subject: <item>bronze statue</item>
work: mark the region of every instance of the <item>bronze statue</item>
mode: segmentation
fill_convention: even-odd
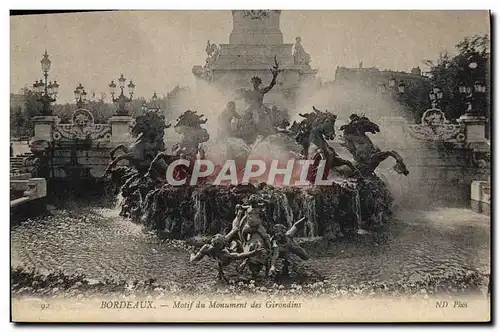
[[[181,141],[173,146],[173,153],[171,154],[164,152],[157,153],[150,163],[148,169],[147,176],[161,181],[165,181],[165,172],[169,164],[178,158],[194,160],[197,158],[204,159],[205,152],[201,149],[199,145],[207,141],[210,137],[206,129],[200,126],[206,123],[208,119],[202,119],[204,115],[198,115],[196,111],[187,110],[180,115],[174,128],[177,133],[181,134]],[[187,167],[179,165],[174,172],[174,178],[188,176],[191,170],[193,165]]]
[[[174,128],[177,133],[182,135],[181,140],[174,148],[175,153],[177,154],[182,152],[189,156],[196,156],[200,151],[199,143],[200,144],[208,141],[210,137],[206,129],[201,127],[201,125],[206,123],[208,119],[202,119],[204,115],[198,115],[196,111],[186,110],[177,120],[177,122]]]
[[[232,262],[236,260],[241,260],[249,258],[260,254],[266,250],[262,248],[258,248],[246,252],[238,253],[234,252],[230,252],[227,247],[227,242],[224,236],[220,234],[216,234],[212,239],[210,244],[205,244],[196,254],[192,253],[190,257],[190,262],[195,263],[199,262],[203,257],[207,256],[217,261],[218,265],[218,278],[227,282],[229,281],[224,274],[224,268]]]
[[[245,259],[239,267],[240,274],[247,265],[254,277],[265,267],[267,271],[269,267],[269,253],[271,249],[271,241],[270,237],[262,224],[262,220],[260,215],[263,204],[256,195],[251,195],[246,205],[237,204],[236,209],[236,216],[233,222],[231,231],[225,237],[226,241],[233,241],[231,248],[238,251],[247,252],[261,248],[265,255],[253,256],[251,258]]]
[[[243,98],[249,105],[248,110],[258,110],[262,109],[263,105],[263,101],[264,95],[268,93],[276,84],[277,77],[279,72],[279,65],[275,55],[274,60],[274,66],[270,69],[272,74],[272,79],[268,87],[261,88],[260,86],[262,83],[262,79],[257,76],[251,77],[251,82],[253,86],[253,90],[239,90]]]
[[[317,161],[312,165],[308,179],[310,181],[314,180],[313,179],[320,160],[326,160],[326,171],[341,166],[348,166],[354,174],[359,174],[359,172],[352,162],[341,158],[330,145],[326,142],[325,138],[332,140],[335,136],[335,124],[337,116],[327,111],[323,113],[313,106],[314,113],[299,114],[305,118],[298,127],[298,133],[296,137],[297,142],[303,146],[303,155],[307,158]]]
[[[381,130],[378,125],[372,122],[365,116],[359,116],[356,114],[352,114],[349,123],[341,127],[344,133],[345,147],[353,156],[356,163],[356,167],[360,170],[363,176],[367,176],[372,175],[381,162],[388,158],[390,156],[394,158],[396,162],[393,169],[400,174],[407,176],[409,172],[400,155],[395,151],[381,151],[378,147],[377,148],[366,134],[368,132],[375,134]]]
[[[244,119],[246,125],[254,126],[258,133],[255,133],[265,136],[271,134],[273,131],[269,113],[270,111],[263,103],[264,95],[268,93],[276,84],[277,77],[280,71],[276,57],[274,57],[274,66],[270,69],[272,73],[272,79],[269,85],[263,88],[260,87],[262,83],[262,79],[257,76],[252,77],[251,82],[253,86],[253,90],[239,90],[238,94],[244,99],[248,106],[245,112]]]
[[[149,112],[138,117],[130,133],[137,138],[132,144],[128,146],[121,144],[112,149],[109,153],[111,160],[103,175],[104,178],[121,160],[128,160],[130,165],[140,172],[145,172],[148,168],[151,162],[159,152],[165,150],[164,135],[165,129],[172,126],[169,124],[165,124],[164,117],[154,112]],[[125,154],[115,158],[114,155],[120,148]]]
[[[272,250],[271,265],[269,271],[269,276],[275,276],[277,273],[276,265],[278,258],[284,259],[282,273],[284,275],[288,275],[289,271],[289,259],[291,254],[293,254],[304,260],[308,260],[309,256],[305,250],[293,239],[297,234],[298,230],[302,227],[306,217],[303,217],[288,229],[283,224],[276,224],[273,228],[273,235],[271,239],[273,248]]]

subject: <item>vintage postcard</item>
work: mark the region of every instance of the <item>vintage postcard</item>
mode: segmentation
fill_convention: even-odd
[[[491,84],[490,11],[199,10],[195,11],[122,11],[10,14],[10,179],[11,321],[20,322],[489,322],[491,281],[490,152]]]

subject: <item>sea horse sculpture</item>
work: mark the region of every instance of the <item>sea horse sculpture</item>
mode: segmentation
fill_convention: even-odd
[[[174,128],[177,133],[181,134],[181,141],[173,146],[173,154],[170,154],[163,152],[158,153],[149,165],[148,175],[163,180],[166,169],[171,162],[180,158],[187,159],[193,161],[198,158],[204,159],[205,151],[200,148],[200,144],[208,141],[210,137],[206,129],[201,127],[201,125],[206,123],[208,119],[202,119],[204,115],[199,115],[196,111],[186,110],[177,120],[177,122]],[[176,168],[178,173],[180,173],[173,177],[183,177],[188,176],[191,168],[180,167]]]
[[[147,170],[149,165],[158,153],[165,149],[164,138],[164,130],[170,127],[170,124],[165,124],[164,117],[154,112],[150,112],[138,117],[130,133],[136,137],[135,142],[128,146],[121,144],[112,149],[108,154],[112,160],[106,169],[103,178],[122,160],[128,160],[131,166],[141,172]],[[119,156],[115,158],[114,154],[121,149],[125,154]]]
[[[365,116],[359,116],[353,113],[350,117],[350,121],[347,125],[343,125],[340,130],[343,130],[344,145],[348,151],[352,154],[356,162],[356,166],[364,176],[368,176],[372,175],[381,162],[389,157],[393,157],[396,161],[393,169],[400,174],[407,176],[409,172],[401,156],[395,150],[385,151],[381,151],[378,147],[377,148],[366,134],[368,132],[375,134],[381,131],[378,125],[372,122]]]
[[[296,138],[297,142],[302,146],[304,156],[308,159],[314,160],[314,164],[311,167],[308,177],[308,181],[314,181],[319,164],[321,160],[326,160],[324,179],[328,176],[328,170],[341,166],[347,166],[352,170],[353,174],[359,175],[359,172],[352,162],[341,158],[327,142],[325,138],[330,140],[335,137],[335,124],[337,117],[336,115],[327,111],[323,112],[313,106],[313,113],[299,114],[305,119],[298,125]]]

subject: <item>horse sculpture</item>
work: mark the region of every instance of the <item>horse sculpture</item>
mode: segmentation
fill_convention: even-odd
[[[395,151],[382,151],[374,145],[370,138],[365,134],[368,132],[375,134],[381,131],[378,125],[372,122],[365,116],[359,116],[353,113],[350,117],[350,121],[347,125],[343,125],[340,129],[343,130],[344,145],[348,151],[352,154],[356,163],[356,167],[360,170],[364,177],[374,174],[375,169],[380,165],[380,163],[390,156],[394,158],[396,162],[393,169],[400,174],[407,176],[409,172],[403,161],[403,158]]]
[[[173,147],[173,154],[170,154],[163,152],[157,154],[149,165],[148,174],[153,177],[158,177],[159,175],[162,179],[166,169],[171,162],[181,158],[193,161],[197,159],[204,159],[205,155],[205,151],[200,146],[200,144],[208,141],[210,137],[206,129],[201,127],[201,125],[206,123],[208,119],[202,119],[204,115],[198,115],[196,111],[186,110],[177,120],[177,122],[174,128],[177,133],[181,134],[181,141]],[[183,174],[177,174],[182,177],[188,175],[190,168],[183,167],[179,166],[178,171]]]
[[[136,136],[136,140],[132,144],[128,146],[121,144],[112,149],[109,154],[111,161],[104,173],[103,177],[107,175],[120,161],[127,160],[131,166],[140,172],[147,170],[151,162],[159,152],[165,150],[164,137],[164,130],[172,126],[165,123],[164,117],[153,112],[150,112],[137,118],[131,132],[132,136]],[[115,158],[115,153],[120,150],[126,153]]]
[[[352,162],[341,158],[327,142],[326,139],[330,140],[335,137],[335,122],[338,116],[327,111],[323,112],[313,106],[314,113],[298,114],[305,119],[300,124],[296,125],[295,130],[297,131],[296,140],[302,147],[303,154],[306,159],[312,159],[316,162],[313,166],[312,171],[314,174],[320,160],[326,160],[326,168],[327,170],[342,166],[346,166],[350,168],[354,174],[359,174],[359,172]]]

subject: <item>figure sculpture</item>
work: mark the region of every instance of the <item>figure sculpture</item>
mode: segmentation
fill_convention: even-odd
[[[311,60],[310,54],[306,52],[301,44],[301,37],[296,37],[296,42],[293,47],[292,50],[292,55],[294,60],[294,64],[297,65],[309,65],[309,64]]]
[[[272,132],[271,126],[268,113],[269,111],[263,104],[264,97],[276,84],[277,77],[280,71],[276,57],[274,57],[274,66],[270,69],[272,74],[272,79],[269,86],[263,88],[259,87],[262,83],[262,79],[257,76],[252,77],[251,82],[253,86],[253,90],[242,90],[238,91],[239,95],[244,99],[248,106],[245,112],[245,121],[252,121],[261,135],[267,135]]]
[[[219,116],[218,120],[219,124],[219,130],[218,135],[221,139],[229,136],[236,136],[239,129],[239,125],[238,121],[242,118],[236,111],[236,106],[234,101],[229,101],[225,108]]]
[[[292,225],[292,227],[288,229],[282,224],[276,224],[273,228],[273,235],[271,239],[273,250],[272,249],[271,265],[269,271],[269,276],[274,276],[278,273],[276,266],[278,258],[283,258],[283,264],[282,275],[288,276],[289,272],[290,259],[290,255],[293,254],[304,260],[308,260],[309,256],[305,250],[296,242],[294,238],[297,234],[299,229],[303,226],[306,217],[303,217]]]
[[[169,164],[176,159],[187,159],[193,161],[197,158],[204,159],[204,151],[200,148],[200,144],[209,140],[209,135],[206,129],[200,126],[206,123],[208,119],[202,119],[205,115],[198,115],[196,111],[186,110],[178,119],[174,128],[177,133],[181,134],[181,141],[173,146],[173,155],[163,152],[157,153],[154,158],[150,163],[147,175],[163,181],[165,172]],[[174,171],[174,178],[178,180],[189,176],[193,163],[188,168],[179,165]]]
[[[170,124],[165,124],[163,117],[154,112],[149,112],[138,117],[131,131],[132,136],[136,136],[136,140],[129,146],[121,144],[117,146],[108,153],[112,160],[104,172],[103,177],[107,176],[112,169],[122,160],[128,160],[131,166],[141,173],[146,171],[158,152],[165,150],[164,135],[164,130],[170,127]],[[114,155],[120,149],[125,153],[115,158]]]
[[[356,163],[356,167],[360,170],[364,177],[373,175],[375,170],[380,164],[384,160],[391,156],[397,161],[393,168],[398,173],[407,176],[409,172],[400,155],[395,151],[381,151],[378,147],[377,148],[366,134],[368,132],[375,134],[381,130],[378,125],[372,122],[365,116],[360,116],[356,114],[352,114],[350,117],[350,122],[340,128],[344,133],[343,137],[345,142],[344,145],[348,151],[352,154]]]
[[[215,80],[214,79],[213,70],[214,65],[219,57],[220,50],[218,46],[215,44],[210,44],[210,41],[207,41],[206,49],[205,50],[207,54],[207,58],[205,64],[203,68],[203,74],[202,74],[206,80],[211,81]]]
[[[268,254],[271,250],[271,240],[262,223],[261,214],[263,203],[259,201],[258,197],[252,195],[249,199],[247,205],[236,205],[236,217],[233,223],[231,231],[224,237],[228,241],[233,241],[232,249],[247,252],[261,248],[265,249]],[[256,257],[252,257],[243,261],[239,267],[240,274],[247,265],[254,277],[264,268],[269,269],[269,255],[262,254]]]
[[[328,175],[328,170],[341,166],[348,166],[354,174],[359,175],[359,172],[352,162],[341,158],[330,145],[326,142],[325,138],[330,140],[335,137],[335,124],[337,116],[327,111],[323,113],[313,106],[314,113],[300,114],[304,119],[298,127],[298,133],[296,137],[297,142],[302,145],[304,155],[307,159],[311,159],[315,161],[310,170],[308,177],[308,181],[314,181],[319,166],[320,160],[325,160],[326,164],[324,176],[324,180]]]
[[[224,268],[232,262],[236,260],[241,260],[249,258],[260,254],[266,250],[262,248],[259,248],[245,252],[240,253],[228,251],[227,242],[224,236],[220,234],[216,234],[211,240],[211,243],[203,245],[199,251],[195,254],[191,253],[190,259],[190,263],[196,263],[200,261],[203,257],[207,256],[217,261],[218,265],[218,273],[217,275],[220,280],[224,280],[226,282],[230,282],[224,274]]]

